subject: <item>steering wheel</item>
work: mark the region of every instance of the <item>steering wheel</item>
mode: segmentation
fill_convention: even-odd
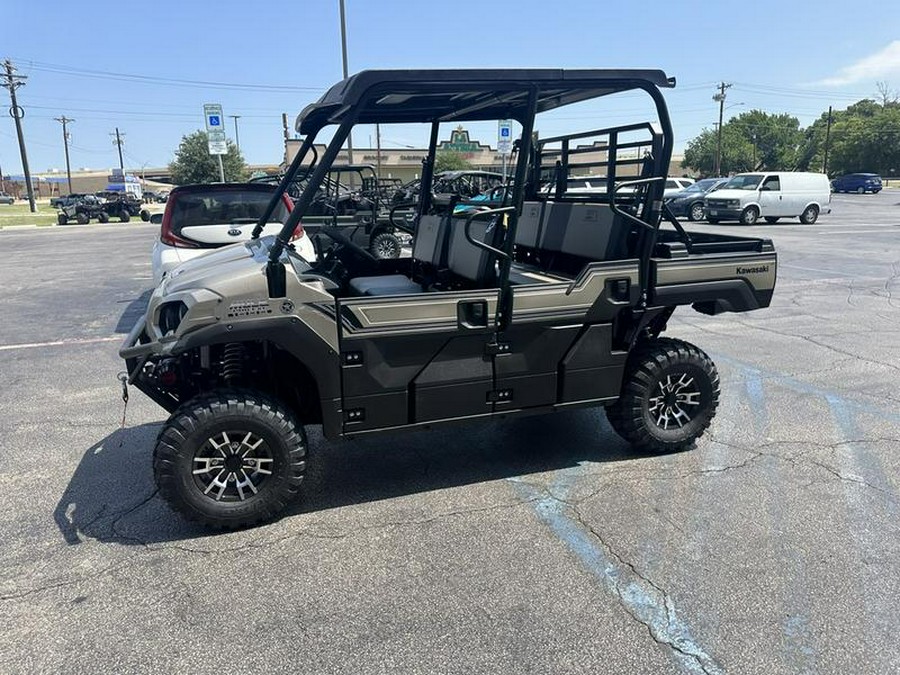
[[[318,232],[327,236],[337,243],[349,249],[363,258],[372,262],[376,262],[377,258],[367,250],[352,241],[336,228],[330,227],[321,227]]]

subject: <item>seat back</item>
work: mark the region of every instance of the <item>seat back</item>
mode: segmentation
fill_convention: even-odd
[[[446,242],[449,225],[445,216],[441,215],[425,215],[420,218],[416,228],[413,250],[413,258],[418,261],[428,263],[439,269],[445,267],[447,263],[447,249]]]
[[[627,256],[627,225],[611,209],[608,204],[586,203],[560,203],[548,202],[545,207],[538,249],[554,253],[559,253],[595,261],[619,259]]]
[[[516,236],[515,245],[533,249],[537,248],[540,234],[545,202],[532,201],[524,203],[522,212],[517,223]]]
[[[470,243],[465,236],[465,228],[466,218],[451,218],[450,223],[450,238],[448,256],[448,267],[454,274],[474,282],[479,287],[488,287],[494,284],[496,279],[494,260],[494,255]],[[474,220],[470,227],[470,232],[473,239],[482,241],[492,246],[496,246],[497,233],[495,229],[499,220],[494,218],[490,220]]]

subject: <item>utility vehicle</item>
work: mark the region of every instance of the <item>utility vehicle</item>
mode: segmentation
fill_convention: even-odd
[[[690,234],[664,212],[662,197],[674,136],[661,90],[676,83],[659,70],[365,70],[337,84],[301,112],[295,125],[304,142],[255,228],[253,240],[221,249],[179,266],[152,294],[145,317],[134,326],[120,352],[127,365],[128,381],[171,413],[157,440],[152,463],[161,496],[189,518],[220,528],[242,527],[276,516],[299,491],[308,460],[305,425],[321,425],[326,439],[348,438],[451,423],[603,406],[614,429],[642,452],[667,452],[688,448],[708,427],[718,405],[719,379],[712,360],[694,345],[661,335],[676,306],[688,305],[702,313],[741,312],[769,306],[775,284],[776,254],[769,240],[713,234]],[[320,229],[333,242],[315,264],[293,252],[290,241],[354,125],[426,123],[431,138],[421,180],[430,186],[441,125],[514,118],[522,127],[507,204],[455,217],[455,202],[437,199],[430,189],[421,189],[413,223],[415,242],[411,257],[380,261],[335,228]],[[657,120],[548,138],[537,137],[535,120],[549,110],[623,92],[645,93]],[[278,235],[257,238],[296,174],[310,159],[316,136],[327,128],[332,137]],[[568,177],[586,172],[605,175],[605,191],[567,194]],[[664,215],[674,229],[660,229]]]

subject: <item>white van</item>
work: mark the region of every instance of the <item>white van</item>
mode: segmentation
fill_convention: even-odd
[[[813,224],[820,214],[830,213],[831,192],[829,180],[825,174],[801,172],[756,172],[737,174],[704,201],[708,222],[715,223],[725,220],[739,220],[742,224],[754,225],[761,217],[771,224],[782,218],[798,217],[803,224]]]

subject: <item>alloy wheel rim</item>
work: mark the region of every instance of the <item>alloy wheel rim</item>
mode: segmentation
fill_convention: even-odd
[[[665,381],[660,380],[653,395],[649,397],[648,411],[655,424],[661,429],[666,430],[681,428],[692,421],[701,403],[700,399],[701,393],[695,378],[691,377],[686,373],[666,375]]]
[[[692,208],[692,216],[694,220],[698,220],[702,219],[704,211],[702,205],[694,205]]]
[[[263,438],[249,431],[228,430],[220,432],[208,438],[194,455],[193,459],[192,474],[196,487],[207,497],[218,502],[242,502],[258,494],[273,472],[274,460],[267,444]]]
[[[388,239],[383,239],[378,242],[377,248],[378,256],[384,258],[393,257],[397,247],[396,247],[394,242]]]

